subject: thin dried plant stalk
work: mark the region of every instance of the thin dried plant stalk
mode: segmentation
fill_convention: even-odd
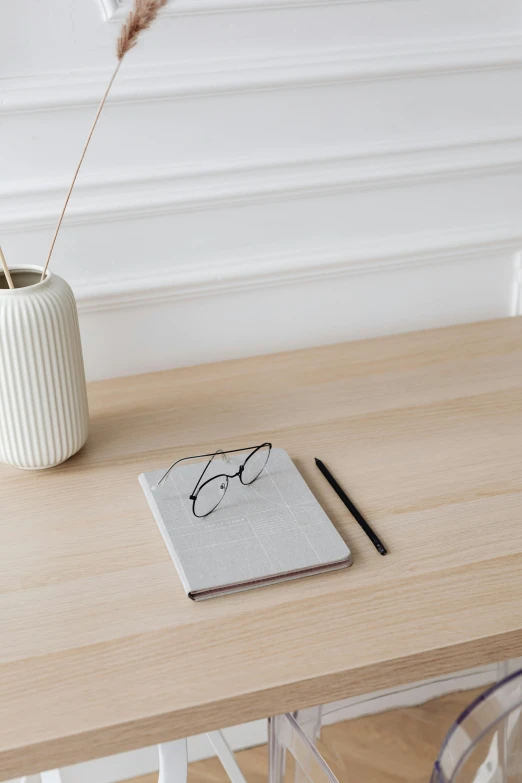
[[[50,261],[69,201],[87,150],[108,95],[116,77],[123,59],[127,52],[137,44],[140,33],[151,25],[157,15],[160,8],[166,4],[167,0],[134,0],[134,5],[125,22],[117,42],[117,51],[118,63],[102,98],[82,152],[63,206],[53,238],[41,279],[45,278]]]
[[[6,260],[1,247],[0,248],[0,261],[6,278],[10,289],[14,289],[14,285],[10,273]]]

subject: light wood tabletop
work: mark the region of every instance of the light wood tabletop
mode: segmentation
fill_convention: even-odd
[[[63,765],[522,654],[522,318],[497,321],[90,384],[91,435],[86,447],[66,464],[46,472],[25,472],[1,466],[0,578],[0,779]],[[285,447],[354,553],[352,568],[196,604],[187,599],[138,483],[139,472],[161,467],[184,455],[266,441]],[[313,464],[315,455],[325,460],[390,550],[386,558],[379,555]]]

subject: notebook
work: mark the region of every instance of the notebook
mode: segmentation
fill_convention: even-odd
[[[141,474],[139,480],[188,597],[196,601],[347,567],[353,562],[349,549],[317,501],[286,451],[281,448],[274,448],[262,473],[252,485],[245,486],[236,478],[230,480],[227,492],[220,504],[209,516],[202,518],[194,516],[190,497],[206,461],[177,465],[158,489],[157,482],[165,473],[165,468]],[[246,458],[244,454],[227,461],[221,457],[215,458],[204,478],[221,473],[232,474],[236,472],[238,463]]]

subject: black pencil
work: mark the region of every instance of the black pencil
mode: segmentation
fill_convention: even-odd
[[[347,495],[320,459],[315,458],[316,465],[327,480],[366,534],[372,542],[379,553],[383,556],[387,554],[387,550],[379,538]]]

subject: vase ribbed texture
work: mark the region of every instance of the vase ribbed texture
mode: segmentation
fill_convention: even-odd
[[[52,467],[66,460],[80,449],[86,441],[88,432],[88,410],[85,378],[76,303],[72,290],[63,279],[55,275],[49,275],[42,283],[12,290],[0,289],[0,460],[20,468],[33,469]]]

